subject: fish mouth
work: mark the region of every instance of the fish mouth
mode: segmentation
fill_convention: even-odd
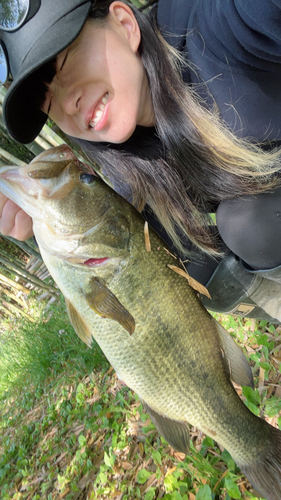
[[[85,265],[85,266],[93,268],[94,267],[100,267],[107,263],[110,259],[107,257],[103,257],[105,258],[91,258],[87,260],[82,264]]]
[[[52,162],[57,165],[58,170],[65,168],[67,164],[73,161],[80,163],[79,161],[68,145],[63,145],[43,152],[34,158],[30,164],[22,167],[16,166],[4,166],[0,168],[0,188],[3,193],[4,194],[13,201],[32,217],[34,216],[35,206],[37,213],[40,212],[40,208],[36,202],[40,194],[40,190],[36,181],[39,176],[36,176],[36,170],[38,169],[38,165],[47,164]]]
[[[38,189],[36,189],[36,183],[25,173],[25,167],[7,166],[0,168],[0,189],[2,193],[18,205],[32,218],[36,209],[37,217],[41,219],[42,211],[37,202],[39,195]]]
[[[105,267],[111,260],[112,262],[112,258],[106,257],[101,257],[93,258],[93,257],[86,259],[73,256],[71,257],[66,257],[67,262],[71,263],[72,264],[82,266],[86,268],[100,268]]]
[[[52,178],[60,176],[63,180],[61,185],[57,184],[57,190],[64,185],[68,185],[68,178],[69,166],[74,163],[79,167],[81,163],[68,145],[62,145],[43,152],[32,160],[31,164],[24,166],[4,166],[0,168],[0,191],[24,210],[29,215],[33,218],[42,221],[42,216],[44,212],[44,207],[39,201],[41,198],[50,197],[50,186],[52,183]],[[63,171],[65,171],[64,177],[62,177]]]

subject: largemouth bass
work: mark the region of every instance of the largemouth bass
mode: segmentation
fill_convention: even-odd
[[[227,332],[211,317],[187,282],[167,266],[175,261],[164,249],[163,241],[151,230],[150,235],[151,251],[147,252],[144,242],[144,221],[132,206],[104,183],[98,176],[90,174],[76,158],[68,147],[63,146],[40,154],[28,167],[1,167],[0,172],[0,189],[32,216],[34,233],[45,263],[64,296],[70,320],[80,338],[90,346],[93,338],[98,342],[120,379],[138,394],[159,431],[175,450],[188,453],[189,435],[188,423],[197,427],[226,448],[257,490],[269,500],[281,500],[281,432],[250,412],[237,395],[232,382],[253,386],[251,371],[242,352]]]

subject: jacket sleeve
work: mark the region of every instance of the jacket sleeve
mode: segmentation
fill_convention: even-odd
[[[235,62],[263,70],[276,70],[276,63],[281,63],[281,0],[159,0],[158,13],[158,22],[167,41],[181,50],[185,48],[182,41],[183,31],[188,36],[197,34],[197,43],[201,44],[201,48],[210,51],[214,57],[235,67]],[[166,32],[170,33],[167,39]]]
[[[281,63],[281,0],[211,0],[209,3],[204,0],[202,3],[204,10],[209,11],[210,17],[205,17],[205,25],[209,33],[213,35],[213,40],[209,47],[212,51],[212,47],[218,51],[217,56],[227,55],[231,58],[230,63],[237,59],[241,62],[259,69],[267,70],[276,69],[276,63]]]

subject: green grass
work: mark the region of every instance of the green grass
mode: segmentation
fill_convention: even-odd
[[[3,391],[10,389],[14,386],[20,389],[25,386],[27,378],[33,382],[41,382],[51,374],[56,375],[61,371],[66,363],[71,363],[74,370],[87,372],[101,363],[106,362],[103,354],[97,345],[92,349],[88,348],[85,344],[80,341],[69,322],[64,303],[64,299],[61,295],[57,302],[46,310],[44,310],[44,304],[40,305],[34,300],[29,302],[29,314],[37,321],[33,324],[24,318],[11,320],[2,320],[0,337],[1,341],[0,348],[0,396]]]
[[[61,298],[55,306],[43,313],[43,306],[30,306],[36,324],[22,322],[20,326],[7,322],[1,333],[0,380],[0,500],[20,499],[75,500],[89,499],[155,500],[160,497],[166,500],[221,500],[257,498],[250,485],[227,452],[195,428],[191,429],[191,455],[186,457],[173,451],[158,433],[145,412],[137,396],[121,384],[98,348],[91,350],[80,341],[69,324]],[[255,377],[255,391],[237,388],[238,392],[252,411],[276,425],[280,423],[280,331],[265,322],[259,322],[255,325],[250,321],[217,315],[221,323],[236,339],[247,355]]]

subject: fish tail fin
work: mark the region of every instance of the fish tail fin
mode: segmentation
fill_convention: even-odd
[[[246,466],[241,464],[240,466],[238,461],[238,465],[257,491],[265,498],[268,500],[281,500],[281,431],[271,426],[270,427],[272,428],[270,441],[268,444],[266,452],[260,456],[258,460],[251,464]]]

